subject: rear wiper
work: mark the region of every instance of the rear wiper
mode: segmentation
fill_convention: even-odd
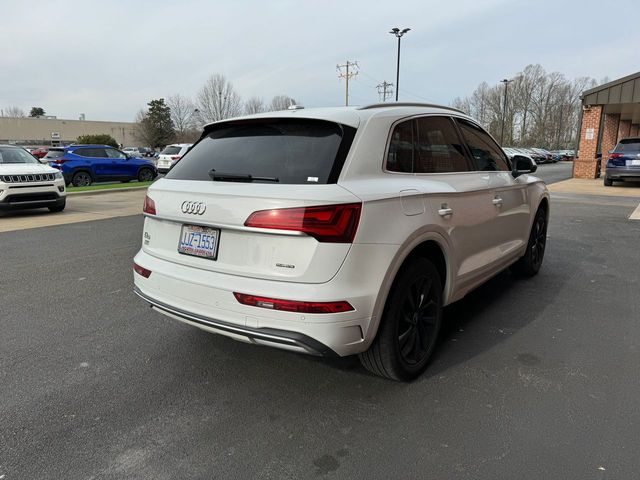
[[[215,181],[227,181],[244,182],[249,183],[255,181],[274,182],[278,183],[279,179],[276,177],[267,177],[253,176],[250,174],[244,174],[230,173],[216,172],[215,169],[210,169],[209,174],[210,178]]]

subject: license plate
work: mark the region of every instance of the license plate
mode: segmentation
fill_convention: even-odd
[[[627,160],[626,164],[628,165],[626,166],[640,166],[640,160]]]
[[[178,246],[178,252],[182,254],[195,256],[215,260],[217,259],[220,230],[215,228],[206,227],[194,225],[186,225],[182,225]]]

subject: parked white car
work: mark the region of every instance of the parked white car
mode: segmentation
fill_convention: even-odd
[[[122,151],[132,157],[142,158],[144,156],[142,152],[140,151],[138,147],[125,147]]]
[[[175,144],[167,145],[159,155],[157,161],[157,168],[160,173],[165,173],[169,171],[176,162],[178,162],[193,144],[187,143],[183,143],[181,144]]]
[[[66,192],[64,179],[61,172],[39,161],[32,155],[24,149],[20,147],[5,145],[0,145],[0,211],[6,210],[40,208],[46,207],[53,212],[59,212],[64,210],[66,202]]]
[[[522,275],[534,275],[540,269],[544,255],[550,196],[544,183],[530,174],[537,168],[526,158],[513,157],[516,169],[498,145],[474,120],[451,108],[419,104],[387,103],[367,106],[270,112],[206,125],[203,137],[165,177],[150,185],[145,202],[143,244],[134,261],[135,292],[161,313],[196,327],[247,342],[318,355],[360,355],[364,367],[377,374],[397,380],[412,380],[426,368],[441,327],[442,309],[509,266]]]

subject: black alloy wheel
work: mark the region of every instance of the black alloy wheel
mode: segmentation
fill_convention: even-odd
[[[82,171],[74,174],[72,178],[72,182],[73,186],[78,187],[88,186],[91,185],[92,181],[91,175],[86,172]]]
[[[368,350],[361,353],[359,357],[363,366],[374,374],[395,380],[408,381],[415,379],[425,370],[435,349],[442,321],[443,299],[443,287],[438,271],[429,259],[421,257],[410,257],[397,275],[389,294],[376,336]]]
[[[512,265],[511,270],[518,275],[529,277],[536,275],[540,269],[542,265],[546,248],[547,226],[547,213],[543,208],[539,208],[536,214],[529,238],[525,255]]]
[[[439,294],[435,291],[433,280],[424,274],[417,276],[405,293],[401,309],[398,325],[398,348],[403,362],[411,366],[421,364],[429,354],[435,342],[438,324],[439,304]]]
[[[141,168],[138,174],[138,181],[141,182],[147,182],[153,180],[154,176],[154,174],[152,170],[148,168]]]

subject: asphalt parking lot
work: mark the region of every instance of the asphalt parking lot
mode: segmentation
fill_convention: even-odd
[[[321,478],[538,479],[637,478],[640,462],[640,368],[640,298],[638,294],[640,220],[628,220],[638,203],[638,198],[561,195],[553,198],[546,260],[539,276],[521,281],[505,272],[445,311],[446,327],[433,363],[424,376],[408,385],[369,376],[354,358],[327,360],[244,344],[197,330],[154,313],[132,293],[131,259],[139,247],[142,218],[137,215],[0,233],[0,479],[103,479],[246,478],[275,479]],[[566,178],[569,164],[543,166],[539,172]]]

